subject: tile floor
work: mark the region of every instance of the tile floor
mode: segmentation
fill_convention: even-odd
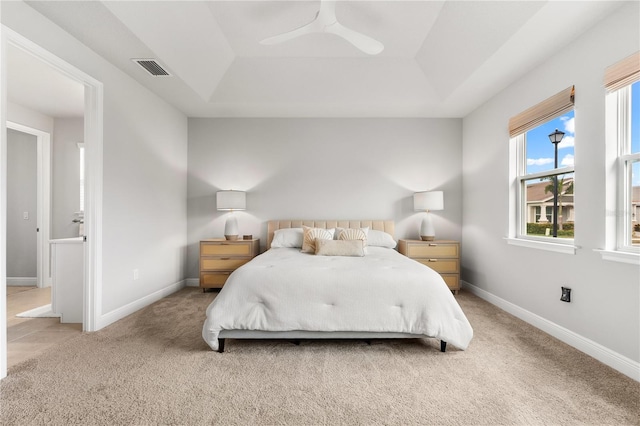
[[[51,288],[19,287],[7,286],[7,304],[8,368],[33,357],[49,349],[53,346],[70,338],[82,332],[82,324],[61,324],[59,318],[17,318],[16,314],[48,304],[51,300]]]

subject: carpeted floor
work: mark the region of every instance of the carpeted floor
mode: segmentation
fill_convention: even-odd
[[[461,425],[554,425],[558,424],[619,425],[639,425],[640,384],[464,291],[457,296],[476,333],[467,352],[450,348],[442,354],[436,340],[375,340],[370,346],[360,341],[304,341],[298,346],[285,341],[248,341],[228,340],[225,354],[210,351],[200,335],[206,307],[216,294],[189,287],[102,330],[79,336],[36,358],[9,369],[9,376],[0,383],[0,423],[4,425],[96,425],[196,425],[205,424],[376,425],[448,424]]]

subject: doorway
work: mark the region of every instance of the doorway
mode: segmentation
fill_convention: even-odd
[[[84,269],[82,282],[83,298],[82,331],[93,331],[97,329],[100,316],[101,278],[102,260],[101,256],[102,234],[102,145],[103,123],[103,86],[100,82],[6,27],[2,26],[0,33],[0,72],[5,73],[7,69],[7,50],[9,45],[28,53],[69,78],[82,85],[84,89],[84,119],[83,140],[87,165],[84,200],[85,204],[84,221],[84,229],[85,239],[83,244]],[[6,201],[7,183],[3,175],[7,167],[6,147],[7,103],[7,87],[5,78],[0,78],[0,85],[0,160],[0,227],[6,227],[7,211]],[[0,268],[0,379],[7,375],[7,334],[6,265],[6,232],[0,232],[0,257],[2,264]]]
[[[8,181],[7,206],[8,211],[15,210],[7,218],[7,284],[12,286],[25,285],[35,285],[38,289],[51,286],[50,267],[50,250],[49,246],[51,209],[51,157],[51,135],[44,131],[7,120],[8,165],[7,172]],[[25,265],[16,266],[12,257],[19,256],[26,258],[34,272],[30,274],[22,272],[29,270]],[[36,144],[30,148],[36,151],[25,157],[27,148],[23,147],[19,152],[14,151],[25,143],[30,139]],[[11,249],[16,242],[21,245],[19,251]],[[23,139],[12,144],[12,137]],[[29,194],[30,200],[25,200],[25,192]],[[27,243],[22,241],[30,238],[34,239]],[[29,243],[33,248],[25,247]],[[18,175],[13,170],[18,169]]]

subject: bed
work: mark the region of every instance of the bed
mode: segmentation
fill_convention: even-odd
[[[393,241],[394,221],[287,221],[268,221],[267,251],[232,273],[218,295],[208,307],[202,333],[203,338],[213,350],[223,353],[226,339],[331,339],[354,338],[367,340],[385,338],[435,338],[441,341],[441,351],[445,351],[447,342],[461,350],[466,349],[473,335],[473,330],[453,295],[439,274],[422,264],[400,254],[387,242]],[[330,230],[348,229],[369,231],[364,256],[324,256],[301,252],[298,245],[282,239],[283,235],[295,235],[303,227]]]

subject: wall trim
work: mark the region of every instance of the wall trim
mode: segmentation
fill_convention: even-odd
[[[150,294],[100,316],[97,322],[98,330],[111,324],[146,307],[155,302],[180,290],[185,287],[185,280],[181,280],[181,281],[171,284]]]
[[[640,382],[640,363],[635,361],[609,349],[589,339],[516,305],[486,291],[463,280],[462,283],[463,287],[467,290],[479,297],[556,338],[565,343],[598,360],[608,366],[633,379]]]
[[[200,284],[199,279],[200,278],[187,278],[186,281],[186,286],[189,287],[199,287]]]
[[[37,277],[7,277],[6,280],[7,286],[37,286]]]

